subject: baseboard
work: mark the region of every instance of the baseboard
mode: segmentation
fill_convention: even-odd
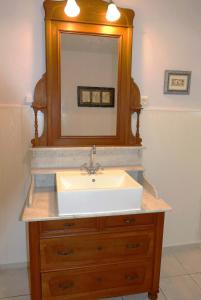
[[[169,245],[163,246],[163,252],[166,253],[173,251],[171,250],[176,250],[185,249],[183,248],[189,249],[195,247],[200,247],[201,249],[201,241],[199,242],[193,242],[186,244],[187,243],[183,244],[179,244]]]
[[[0,270],[15,269],[25,268],[29,268],[29,262],[22,262],[20,263],[16,263],[4,264],[0,264]]]

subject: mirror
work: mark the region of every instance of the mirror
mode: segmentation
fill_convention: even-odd
[[[61,121],[61,136],[115,136],[117,132],[118,80],[118,47],[119,39],[114,37],[66,33],[62,33],[61,36]]]
[[[77,17],[71,18],[64,13],[66,1],[44,0],[46,31],[46,73],[36,85],[33,106],[35,117],[35,137],[32,141],[33,147],[42,146],[60,147],[67,146],[90,146],[94,144],[98,146],[141,146],[141,140],[139,131],[141,107],[140,98],[140,92],[137,86],[131,78],[132,42],[134,11],[120,8],[121,15],[120,19],[114,22],[110,22],[105,18],[108,5],[107,1],[97,0],[79,0],[80,13]],[[44,112],[44,134],[39,138],[38,129],[38,111]],[[132,130],[132,114],[135,114],[136,123]]]

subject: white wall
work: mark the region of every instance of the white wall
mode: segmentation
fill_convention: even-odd
[[[151,182],[156,186],[161,197],[168,201],[174,210],[166,214],[165,239],[165,245],[171,245],[195,243],[201,240],[201,147],[201,112],[169,111],[161,111],[156,109],[152,111],[144,111],[142,115],[142,134],[144,143],[146,147],[144,151],[144,165],[146,169],[146,173]]]
[[[133,59],[133,75],[140,87],[142,95],[149,95],[150,105],[155,107],[188,108],[188,109],[197,108],[201,109],[201,96],[200,81],[201,75],[200,71],[201,63],[200,59],[201,45],[200,33],[201,21],[200,17],[201,9],[201,0],[172,0],[168,1],[162,0],[154,0],[150,1],[144,0],[122,1],[115,1],[124,6],[132,7],[136,14],[134,22],[135,27],[134,36]],[[181,96],[163,95],[164,69],[183,70],[192,70],[192,79],[191,92],[190,96]]]
[[[26,245],[25,225],[19,221],[21,212],[25,201],[30,181],[29,171],[30,173],[28,148],[30,143],[31,129],[31,125],[30,118],[32,115],[29,108],[23,107],[0,107],[0,264],[15,263],[26,261],[26,250],[25,243]]]
[[[0,57],[0,162],[0,264],[17,263],[26,261],[26,247],[25,224],[19,221],[21,211],[26,197],[29,178],[28,149],[30,147],[32,120],[32,114],[28,108],[22,106],[25,96],[32,93],[37,80],[40,78],[45,69],[44,50],[44,29],[42,0],[18,0],[16,1],[9,0],[0,2],[0,34],[1,38]]]
[[[0,34],[1,38],[0,57],[0,64],[1,68],[0,73],[0,104],[23,104],[25,95],[32,93],[36,82],[41,76],[45,69],[44,38],[44,29],[42,0],[15,0],[17,1],[8,0],[0,3]]]
[[[133,8],[136,12],[135,25],[133,75],[140,87],[143,95],[149,96],[149,106],[142,116],[142,128],[143,142],[146,147],[144,154],[144,163],[148,176],[157,187],[160,193],[173,207],[173,212],[167,215],[165,237],[167,245],[187,243],[200,241],[200,208],[201,198],[200,185],[201,121],[201,112],[191,111],[193,109],[201,111],[201,99],[200,95],[201,69],[200,53],[201,43],[200,35],[201,21],[200,17],[201,5],[200,0],[172,0],[168,1],[158,0],[147,1],[143,0],[115,0],[121,6]],[[25,95],[32,92],[35,84],[44,71],[44,45],[42,0],[8,0],[1,3],[0,16],[0,33],[3,38],[0,49],[0,104],[0,171],[0,264],[26,261],[25,232],[25,227],[19,220],[22,205],[26,197],[28,174],[27,152],[31,135],[31,116],[30,111],[22,107],[3,107],[2,104],[9,105],[23,104]],[[164,69],[184,69],[192,71],[192,83],[190,96],[163,96]],[[163,111],[158,108],[170,108]],[[177,111],[184,109],[187,111]]]
[[[142,131],[143,143],[146,148],[144,152],[144,165],[148,176],[158,189],[161,196],[165,198],[173,207],[173,211],[166,216],[165,244],[170,245],[190,243],[201,241],[201,160],[200,156],[201,152],[201,110],[201,92],[200,88],[201,76],[201,62],[200,58],[201,46],[200,32],[201,24],[200,14],[201,10],[201,2],[197,0],[192,1],[188,0],[164,1],[159,0],[149,1],[140,1],[134,0],[132,5],[136,13],[133,54],[133,75],[140,88],[142,95],[148,96],[149,103],[142,115]],[[182,70],[192,71],[192,77],[191,92],[189,96],[163,95],[164,73],[165,69]],[[116,1],[123,5],[123,1]],[[130,1],[126,1],[129,7]]]

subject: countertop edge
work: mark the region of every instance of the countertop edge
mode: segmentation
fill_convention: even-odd
[[[123,215],[142,214],[159,213],[171,211],[173,209],[162,199],[153,197],[148,191],[144,190],[143,195],[142,208],[139,210],[120,211],[112,212],[97,213],[81,214],[67,215],[63,216],[59,216],[57,211],[51,212],[47,215],[43,215],[37,212],[37,209],[32,208],[28,206],[28,199],[26,202],[24,206],[24,210],[21,215],[21,221],[26,222],[24,223],[32,222],[62,220],[67,219],[71,219],[99,217],[114,216]],[[47,198],[45,201],[47,205],[47,208],[51,206]],[[43,208],[45,212],[45,210],[47,209]]]

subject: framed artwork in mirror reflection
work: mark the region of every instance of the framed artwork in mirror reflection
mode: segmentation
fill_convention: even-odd
[[[190,93],[191,74],[191,72],[189,71],[180,71],[166,70],[165,73],[164,92],[164,94],[172,94],[185,95],[189,95]]]
[[[80,107],[114,107],[115,103],[115,90],[114,88],[102,87],[93,87],[79,86],[77,87],[78,105]]]

